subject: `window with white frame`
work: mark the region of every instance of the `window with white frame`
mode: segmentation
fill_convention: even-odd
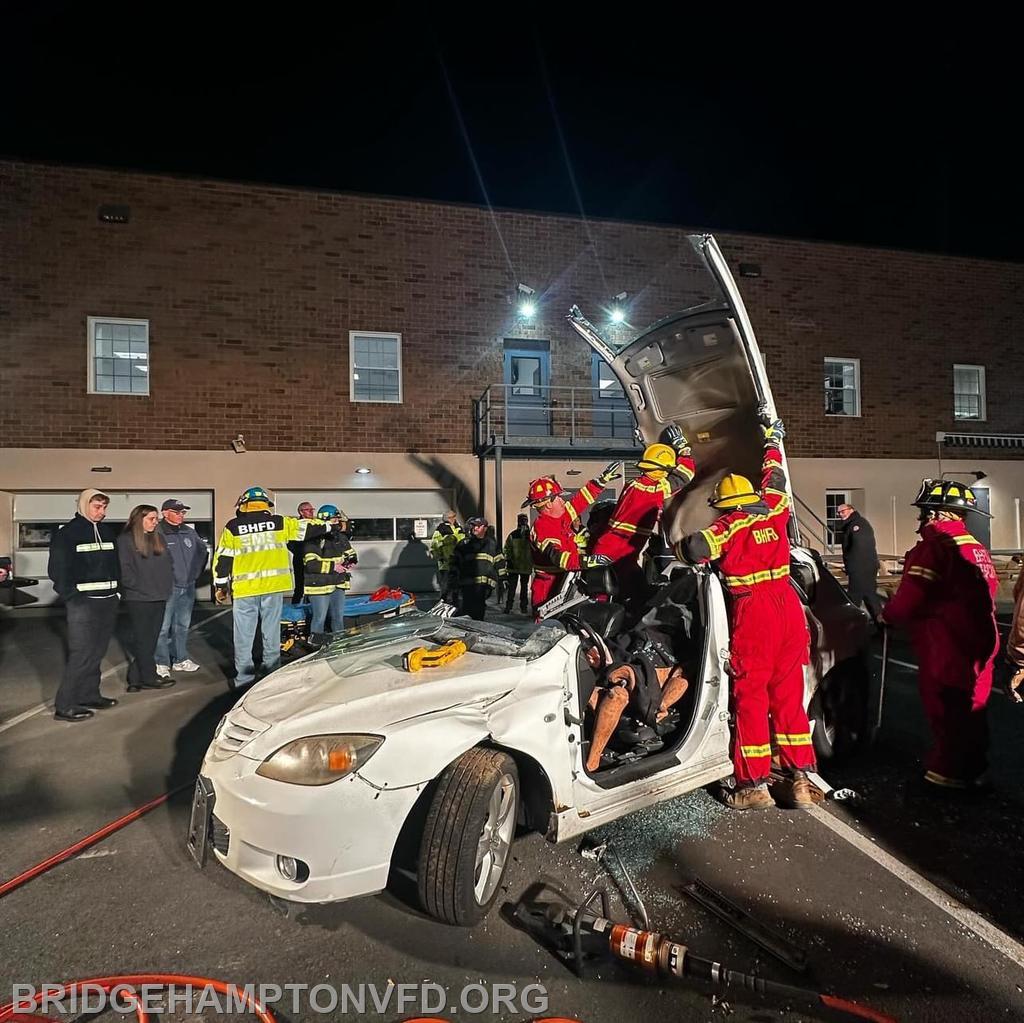
[[[842,520],[838,513],[838,508],[842,505],[848,505],[852,503],[852,499],[850,490],[828,489],[825,494],[825,516],[827,531],[827,543],[833,545],[839,543],[839,532],[842,524]]]
[[[150,395],[150,366],[149,321],[144,319],[129,319],[109,317],[87,317],[88,349],[89,356],[88,393],[111,394]]]
[[[351,331],[349,337],[351,380],[351,401],[402,403],[401,344],[401,334],[366,331]]]
[[[860,368],[859,359],[846,359],[825,357],[824,364],[825,407],[826,415],[841,416],[860,416]]]
[[[958,420],[986,420],[985,367],[980,365],[955,364],[953,368],[954,382],[954,418]]]

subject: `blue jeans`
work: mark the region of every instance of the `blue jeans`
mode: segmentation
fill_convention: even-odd
[[[346,591],[339,588],[328,594],[307,594],[311,603],[312,611],[311,634],[323,634],[326,630],[326,622],[329,611],[331,622],[331,632],[338,632],[344,630],[344,612]]]
[[[157,642],[155,659],[157,664],[169,666],[187,659],[187,640],[196,593],[194,585],[190,587],[174,587],[171,597],[167,600],[161,628]]]
[[[264,670],[268,673],[279,665],[281,653],[280,638],[284,593],[279,592],[273,594],[235,598],[232,603],[234,652],[236,673],[235,686],[239,687],[251,684],[255,679],[253,648],[258,622],[261,628],[263,653],[262,662]]]

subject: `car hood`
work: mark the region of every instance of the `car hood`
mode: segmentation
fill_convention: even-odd
[[[749,477],[756,488],[759,484],[763,446],[761,417],[775,417],[775,404],[757,343],[739,291],[714,238],[710,235],[689,236],[695,260],[681,268],[696,294],[710,299],[659,321],[622,347],[614,348],[602,339],[577,306],[568,315],[571,325],[611,367],[631,404],[644,444],[656,443],[667,425],[677,423],[691,442],[698,472],[694,482],[677,493],[666,506],[663,529],[670,543],[710,524],[717,514],[707,503],[715,485],[729,471]]]
[[[264,725],[294,724],[301,734],[308,734],[308,725],[330,723],[331,730],[379,730],[399,721],[502,696],[514,690],[523,677],[527,662],[515,658],[470,652],[449,665],[411,673],[400,668],[402,654],[414,647],[416,642],[399,645],[379,653],[387,654],[386,660],[367,671],[341,678],[324,659],[311,657],[279,669],[253,687],[241,701],[241,710],[251,719]]]

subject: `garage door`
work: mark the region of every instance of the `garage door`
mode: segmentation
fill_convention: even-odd
[[[431,535],[451,505],[451,492],[444,490],[274,490],[275,511],[295,516],[297,507],[302,501],[309,501],[317,508],[324,504],[336,505],[346,513],[354,524],[352,539],[360,562],[353,574],[352,593],[368,593],[383,585],[401,588],[415,594],[428,594],[435,589],[434,566],[427,553]]]
[[[13,540],[16,575],[38,579],[38,585],[20,590],[14,595],[17,606],[36,606],[53,604],[57,599],[47,574],[50,539],[53,532],[72,517],[77,509],[78,491],[15,492],[13,504]],[[121,531],[133,507],[140,504],[149,504],[158,508],[168,496],[177,497],[190,507],[187,520],[209,544],[213,539],[213,496],[211,491],[105,491],[111,497],[105,522]],[[198,596],[202,599],[212,599],[209,570],[200,578]]]

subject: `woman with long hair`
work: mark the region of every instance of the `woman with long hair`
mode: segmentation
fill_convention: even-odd
[[[173,566],[163,538],[156,528],[160,518],[157,509],[150,505],[139,505],[132,509],[126,525],[117,542],[121,573],[120,591],[131,622],[131,639],[127,680],[128,693],[144,689],[161,689],[175,684],[173,679],[159,678],[156,673],[155,652],[167,602],[173,591]]]

